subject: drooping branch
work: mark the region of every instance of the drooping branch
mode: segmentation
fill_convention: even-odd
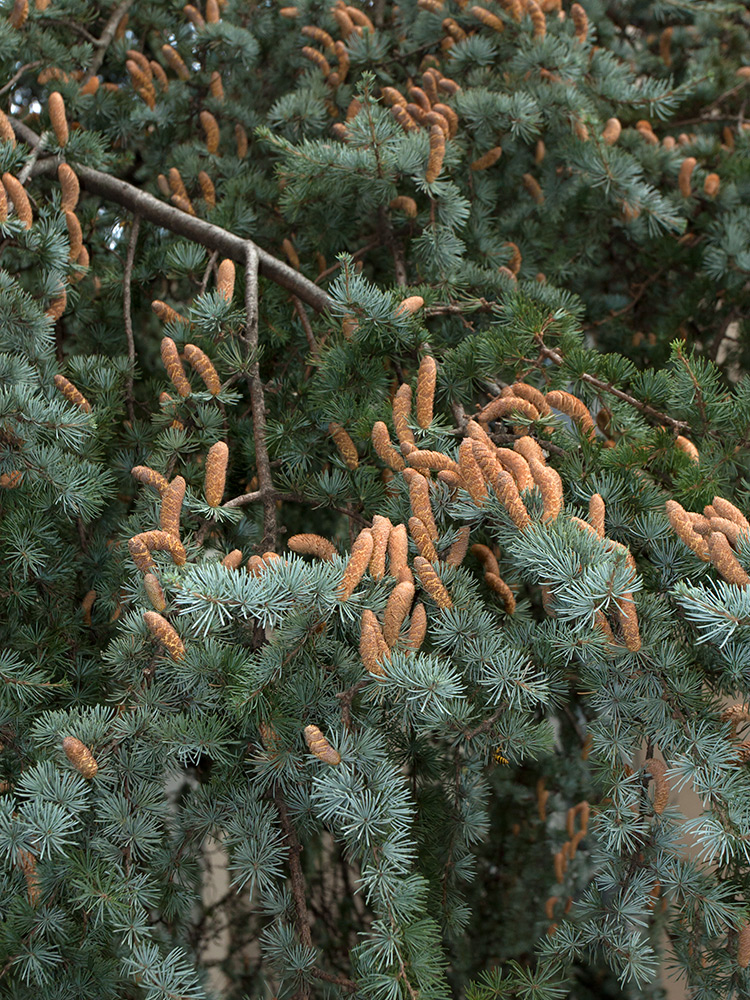
[[[252,242],[205,220],[197,218],[161,201],[152,195],[124,181],[96,169],[76,164],[75,171],[82,187],[91,193],[122,206],[143,219],[208,248],[245,266],[248,243],[255,248],[258,259],[258,269],[262,275],[287,289],[318,312],[323,312],[331,307],[332,301],[326,293],[298,272]],[[39,136],[20,121],[10,118],[17,137],[35,149],[39,143]],[[56,175],[60,157],[49,157],[35,164],[33,174]]]

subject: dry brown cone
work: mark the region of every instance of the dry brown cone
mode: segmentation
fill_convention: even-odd
[[[70,403],[77,406],[87,413],[91,412],[91,407],[89,403],[76,387],[64,376],[58,374],[54,376],[54,383],[56,387],[66,399]]]
[[[303,46],[300,53],[319,68],[324,77],[328,77],[332,71],[330,65],[323,54],[310,46]]]
[[[750,523],[736,506],[729,501],[721,497],[715,496],[712,503],[713,511],[713,515],[706,514],[706,516],[718,516],[735,522],[741,529],[744,532],[750,533]]]
[[[556,520],[563,508],[564,498],[562,481],[558,473],[553,468],[543,465],[533,458],[529,464],[535,482],[541,492],[543,503],[543,521],[547,522]]]
[[[653,804],[654,812],[658,814],[662,814],[668,802],[670,792],[670,788],[665,776],[667,768],[665,764],[662,760],[654,758],[647,758],[644,762],[644,769],[653,776],[655,788],[654,793]]]
[[[468,12],[483,24],[498,33],[503,33],[505,29],[504,22],[496,16],[483,8],[476,6],[472,6]]]
[[[267,565],[261,557],[257,555],[253,555],[248,559],[247,566],[247,570],[250,575],[255,577],[260,576]]]
[[[338,450],[346,465],[350,470],[354,470],[358,468],[359,463],[357,450],[351,438],[343,426],[335,422],[330,422],[328,426],[328,430],[331,435]]]
[[[187,319],[180,314],[166,303],[160,300],[153,300],[151,304],[152,310],[162,323],[188,323]]]
[[[373,24],[369,17],[362,11],[355,7],[350,5],[346,5],[345,9],[354,24],[367,28],[372,33],[374,33],[375,29]]]
[[[131,469],[131,475],[138,481],[154,488],[163,496],[167,490],[169,486],[168,480],[158,472],[146,466],[136,466]]]
[[[340,764],[341,759],[340,754],[336,751],[325,737],[317,726],[311,724],[305,727],[303,734],[308,747],[311,753],[323,762],[334,766]]]
[[[92,608],[97,596],[97,592],[94,590],[89,590],[84,597],[81,604],[84,624],[91,626],[91,616]]]
[[[179,54],[171,45],[164,44],[161,49],[164,60],[180,80],[187,81],[190,76],[189,70]]]
[[[405,97],[395,88],[388,86],[386,86],[381,89],[381,96],[386,105],[393,106],[398,105],[406,107],[405,106],[407,102]]]
[[[611,146],[617,142],[621,134],[622,128],[620,121],[615,117],[611,117],[606,123],[602,135],[602,139],[606,145]]]
[[[188,20],[199,30],[203,29],[206,23],[200,11],[194,6],[190,4],[188,4],[183,7],[183,12]]]
[[[385,423],[380,420],[374,424],[372,432],[372,440],[377,454],[385,464],[395,471],[403,471],[405,464],[401,455],[391,443],[389,431]]]
[[[81,226],[76,214],[68,209],[64,212],[70,245],[69,250],[69,258],[72,262],[77,260],[83,247],[83,240]]]
[[[605,512],[606,510],[604,501],[600,494],[596,493],[591,496],[589,503],[589,521],[599,538],[605,538]]]
[[[389,518],[378,515],[374,515],[371,529],[373,537],[373,548],[369,565],[369,573],[374,580],[381,580],[385,574],[386,562],[386,556],[388,549],[388,541],[393,525]]]
[[[352,546],[350,556],[337,592],[338,600],[346,602],[360,582],[369,564],[374,544],[373,536],[371,528],[365,528],[360,532]]]
[[[421,555],[431,563],[438,562],[438,555],[427,529],[420,518],[413,516],[409,518],[409,531]]]
[[[210,177],[203,169],[198,175],[198,179],[204,201],[209,208],[214,208],[216,204],[216,195],[214,185]]]
[[[332,53],[335,53],[335,44],[333,39],[328,32],[321,28],[311,25],[306,25],[301,28],[301,33],[305,36],[311,39],[321,45]]]
[[[692,174],[697,164],[697,160],[693,157],[687,157],[682,162],[678,177],[678,186],[683,197],[688,198],[692,195],[691,182]]]
[[[580,4],[574,3],[571,7],[570,14],[575,30],[575,36],[580,44],[586,41],[588,33],[588,18],[585,10]]]
[[[502,598],[504,605],[507,614],[514,614],[516,607],[516,603],[515,598],[511,589],[505,581],[498,575],[494,573],[488,572],[485,575],[485,581],[490,588]]]
[[[368,672],[376,676],[386,676],[386,672],[381,665],[381,661],[390,657],[389,648],[385,640],[379,623],[374,613],[367,609],[362,612],[360,643],[360,656],[364,665]]]
[[[182,660],[185,653],[185,647],[174,627],[158,613],[153,611],[143,612],[143,618],[150,632],[164,647],[173,660]]]
[[[464,525],[459,530],[457,537],[448,550],[445,556],[445,560],[446,565],[456,567],[461,565],[467,553],[470,537],[470,525]]]
[[[522,177],[523,184],[529,194],[538,205],[542,205],[544,203],[545,197],[539,182],[529,173],[525,173]]]
[[[535,484],[527,459],[521,454],[516,451],[505,448],[497,448],[495,452],[499,461],[506,472],[510,473],[517,485],[519,493],[527,489],[532,489]]]
[[[551,410],[547,399],[543,393],[533,386],[523,382],[516,382],[503,391],[503,395],[508,395],[527,400],[528,402],[532,403],[540,415],[545,416],[550,414]],[[518,264],[520,269],[520,251],[518,254]],[[515,244],[505,244],[508,245],[515,246]]]
[[[544,13],[535,0],[526,0],[526,9],[530,16],[533,29],[532,33],[534,38],[542,40],[546,35],[546,18]]]
[[[211,446],[207,454],[205,464],[204,494],[207,504],[212,507],[218,507],[221,503],[225,489],[226,475],[229,453],[227,443],[220,441]]]
[[[221,565],[233,570],[235,570],[239,568],[243,561],[243,552],[239,549],[234,549],[221,560]]]
[[[704,181],[704,192],[708,197],[713,198],[719,193],[720,187],[720,178],[718,174],[712,172],[707,175]]]
[[[235,126],[236,154],[239,159],[244,159],[248,151],[248,139],[246,131],[241,124],[237,123]]]
[[[521,498],[514,479],[509,473],[502,472],[499,476],[495,487],[498,497],[507,509],[512,521],[520,530],[524,530],[531,522],[528,512]]]
[[[412,609],[407,638],[404,645],[415,651],[420,649],[426,636],[427,628],[427,623],[426,610],[424,606],[421,602],[417,602]]]
[[[152,551],[168,551],[176,565],[184,565],[186,561],[186,555],[184,547],[178,537],[156,529],[135,535],[128,542],[129,551],[137,568],[145,574],[155,565],[151,556]]]
[[[421,556],[417,556],[412,563],[422,586],[440,608],[449,609],[453,607],[452,600],[434,568],[428,560]]]
[[[394,314],[396,316],[400,316],[413,315],[424,306],[424,299],[420,296],[410,296],[401,301]]]
[[[445,153],[445,137],[442,129],[437,125],[430,125],[430,133],[429,137],[430,149],[425,177],[426,182],[431,184],[436,180],[440,173],[442,166]]]
[[[0,183],[0,222],[5,222],[8,215],[8,203],[6,193],[4,187]]]
[[[408,112],[405,107],[400,104],[396,104],[391,109],[391,114],[401,126],[405,132],[416,131],[420,128],[417,123]]]
[[[695,531],[692,521],[687,512],[677,501],[668,500],[665,505],[667,515],[671,525],[680,539],[702,560],[708,562],[711,558],[707,542],[704,538]]]
[[[475,420],[471,419],[467,421],[466,430],[466,435],[472,439],[480,442],[484,444],[491,450],[495,448],[494,444],[484,428]]]
[[[27,20],[29,9],[29,5],[28,0],[15,0],[9,19],[10,25],[17,30],[21,28]]]
[[[503,471],[503,467],[498,458],[497,450],[494,446],[490,447],[481,442],[482,441],[471,440],[474,455],[483,477],[487,483],[494,485],[500,472]]]
[[[417,204],[415,200],[408,196],[396,196],[389,204],[389,208],[395,211],[400,211],[410,219],[416,218],[417,212]]]
[[[164,611],[166,607],[166,602],[163,590],[157,577],[153,573],[149,573],[144,576],[143,582],[146,593],[154,609],[158,612]]]
[[[207,152],[213,155],[218,152],[220,140],[220,131],[218,123],[214,115],[205,110],[200,112],[199,119],[205,135],[205,141]]]
[[[466,487],[462,477],[450,468],[445,470],[440,470],[437,477],[440,481],[445,483],[453,492],[460,488],[465,489]]]
[[[505,418],[515,413],[531,421],[537,420],[540,416],[539,412],[533,404],[527,400],[513,395],[506,395],[494,399],[477,414],[477,420],[482,424],[487,424],[501,417]]]
[[[88,780],[92,779],[97,774],[98,766],[93,755],[88,747],[80,740],[72,736],[63,738],[62,747],[69,760],[82,776]]]
[[[61,163],[58,167],[58,177],[61,187],[61,208],[65,211],[74,212],[78,202],[80,194],[80,187],[77,176],[71,167],[65,163]]]
[[[487,491],[484,477],[474,452],[475,443],[472,439],[468,438],[463,440],[459,448],[459,459],[460,473],[473,502],[478,506],[483,506],[487,498]]]
[[[702,530],[702,526],[695,523],[693,525],[695,531],[707,536],[712,531],[716,531],[725,535],[733,547],[737,548],[742,538],[748,539],[748,533],[745,531],[735,522],[725,518],[711,517],[706,522],[707,527],[705,531]]]
[[[495,556],[489,547],[478,543],[471,546],[470,553],[481,562],[485,571],[493,574],[499,577],[499,566]]]
[[[625,592],[616,603],[615,615],[622,631],[626,648],[633,653],[641,649],[641,639],[639,629],[638,618],[631,592]]]
[[[310,555],[325,561],[331,561],[337,553],[335,546],[330,541],[319,535],[310,533],[293,535],[287,540],[287,546],[292,552],[302,555]]]
[[[235,266],[233,261],[229,259],[223,259],[220,264],[218,269],[217,286],[217,292],[223,296],[226,300],[231,302],[234,293],[235,279]]]
[[[392,577],[397,578],[402,570],[408,569],[408,538],[406,525],[400,524],[392,527],[388,540],[389,573]]]
[[[56,298],[52,299],[48,308],[45,312],[45,316],[49,317],[53,322],[57,322],[64,312],[67,304],[67,295],[64,287]]]
[[[745,923],[739,932],[738,937],[737,962],[740,968],[745,969],[750,965],[750,923]]]
[[[19,470],[12,470],[11,472],[0,474],[0,489],[14,489],[19,487],[23,480],[23,473]]]
[[[394,427],[400,444],[408,443],[414,445],[414,437],[408,425],[408,419],[411,413],[411,407],[412,393],[411,388],[407,383],[403,383],[397,391],[394,397],[392,407]]]
[[[206,22],[214,24],[218,23],[221,19],[219,5],[217,0],[206,0]]]
[[[334,50],[338,63],[338,75],[339,83],[343,84],[347,78],[350,66],[350,61],[348,52],[345,45],[342,41],[336,41],[334,45]]]
[[[403,475],[408,483],[412,513],[422,521],[431,539],[436,542],[439,535],[432,511],[429,494],[429,480],[414,469],[405,469]]]
[[[547,402],[556,409],[570,416],[578,425],[583,432],[592,440],[595,436],[595,426],[589,410],[583,402],[572,394],[559,390],[554,390],[546,394]]]
[[[169,484],[162,495],[160,511],[160,523],[161,529],[169,534],[179,537],[181,511],[186,489],[186,480],[181,476],[176,476]]]
[[[403,448],[408,466],[419,471],[428,470],[444,471],[448,470],[458,473],[459,465],[447,455],[441,452],[419,449],[406,443]]]
[[[426,429],[431,425],[433,417],[433,408],[437,374],[437,366],[434,358],[428,355],[422,359],[419,369],[416,396],[416,418],[419,426]]]
[[[213,71],[210,78],[209,89],[211,97],[220,102],[223,102],[225,96],[221,74],[217,71]]]
[[[736,558],[725,535],[719,532],[710,532],[707,542],[709,551],[710,560],[724,579],[737,586],[744,587],[750,584],[750,578]]]
[[[54,91],[49,95],[48,102],[48,108],[53,129],[59,145],[64,146],[68,143],[69,133],[64,99],[59,92]]]
[[[40,881],[37,869],[36,858],[31,852],[24,849],[19,849],[17,853],[18,862],[24,875],[29,903],[34,909],[38,906],[41,896]],[[27,11],[28,9],[28,0],[25,0]]]
[[[22,184],[11,174],[7,172],[2,175],[2,182],[6,192],[13,204],[16,215],[24,225],[26,229],[30,229],[33,222],[33,214],[30,201]]]
[[[537,441],[528,435],[524,435],[515,441],[513,450],[520,454],[528,461],[533,457],[542,464],[546,464],[546,458],[543,450]]]
[[[175,342],[172,338],[164,337],[161,342],[161,357],[168,375],[181,397],[186,398],[191,394],[191,388],[184,371]]]
[[[213,395],[217,395],[221,390],[221,383],[218,375],[211,361],[205,353],[195,345],[191,344],[186,344],[183,352],[185,358],[191,366],[201,378],[209,392]]]

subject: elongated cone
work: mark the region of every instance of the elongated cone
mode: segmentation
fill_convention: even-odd
[[[131,471],[131,475],[137,480],[142,483],[153,487],[163,496],[168,488],[169,484],[166,478],[156,471],[146,466],[134,466]]]
[[[137,568],[144,573],[148,572],[154,564],[151,554],[152,551],[168,551],[176,565],[185,565],[186,555],[184,547],[178,537],[161,530],[154,530],[138,534],[130,539],[128,543],[129,551]]]
[[[540,415],[549,415],[551,410],[547,400],[542,392],[533,386],[523,382],[517,382],[509,387],[508,394],[516,397],[525,399],[533,404],[538,411]]]
[[[505,607],[505,611],[509,614],[515,613],[516,603],[515,598],[511,589],[505,581],[497,574],[490,572],[485,572],[485,581],[490,588],[502,598]]]
[[[484,475],[475,455],[474,448],[475,442],[468,438],[463,440],[459,448],[459,464],[461,476],[472,499],[477,506],[483,506],[487,498],[487,492]]]
[[[160,511],[160,524],[163,531],[178,537],[180,533],[180,521],[182,506],[186,489],[186,482],[183,477],[177,476],[169,484],[162,496]]]
[[[401,446],[405,443],[415,444],[414,436],[408,425],[408,419],[411,413],[412,390],[408,384],[404,383],[399,388],[394,396],[392,408],[394,427]]]
[[[229,454],[227,443],[219,441],[210,448],[206,457],[205,466],[204,494],[208,505],[217,508],[221,503],[225,489],[226,475]]]
[[[190,384],[186,377],[179,356],[175,342],[172,338],[164,337],[161,343],[161,357],[168,375],[181,397],[186,398],[191,394],[191,389]]]
[[[429,494],[429,484],[427,478],[415,470],[406,469],[403,474],[409,486],[410,500],[413,514],[420,519],[425,526],[432,540],[437,541],[439,535],[432,511]]]
[[[340,755],[332,746],[317,726],[311,724],[305,727],[304,732],[304,738],[311,753],[322,761],[330,765],[336,765],[340,764],[341,759]]]
[[[157,612],[163,612],[166,607],[166,602],[163,590],[157,577],[153,573],[149,573],[144,576],[144,587],[147,595],[152,605]]]
[[[750,963],[750,923],[745,923],[740,931],[738,935],[738,939],[737,962],[739,967],[743,969],[747,968]]]
[[[88,747],[81,741],[75,737],[69,736],[63,739],[62,744],[63,749],[66,755],[75,768],[81,773],[83,777],[89,780],[93,778],[97,773],[98,767],[96,760]]]
[[[627,591],[617,602],[616,616],[622,630],[626,648],[632,652],[637,652],[642,647],[637,614],[632,595]]]
[[[362,661],[368,672],[377,676],[387,676],[381,664],[381,661],[390,657],[389,649],[383,636],[380,624],[372,611],[366,608],[362,614],[360,644],[360,654]]]
[[[544,512],[543,521],[548,522],[556,519],[562,510],[564,501],[562,481],[557,471],[548,466],[544,466],[533,458],[529,464],[535,482],[539,488],[542,496]]]
[[[8,196],[13,204],[15,212],[18,218],[24,225],[26,229],[32,228],[33,220],[33,214],[30,201],[23,185],[11,174],[7,172],[2,175],[2,182]]]
[[[738,524],[743,531],[750,532],[750,523],[736,506],[729,501],[719,496],[715,496],[712,504],[716,515],[734,521]]]
[[[415,651],[419,649],[422,645],[426,636],[427,630],[427,623],[426,610],[424,606],[421,602],[417,602],[413,607],[408,634],[407,645]]]
[[[221,390],[221,382],[212,362],[204,352],[194,344],[186,344],[183,351],[184,357],[201,378],[209,392],[213,395],[217,395]]]
[[[559,390],[554,390],[546,394],[546,398],[549,405],[571,417],[591,440],[595,437],[595,425],[588,409],[582,400],[570,393]]]
[[[409,520],[409,531],[421,555],[431,563],[438,562],[438,555],[426,527],[422,521],[417,517],[412,516]]]
[[[422,586],[440,608],[448,609],[453,607],[453,601],[434,568],[428,561],[420,556],[416,556],[413,565]]]
[[[430,149],[427,168],[425,175],[426,182],[431,184],[436,180],[440,173],[442,168],[445,152],[445,136],[443,130],[439,125],[434,124],[430,126],[430,133],[429,137]]]
[[[591,496],[589,503],[589,521],[599,538],[604,538],[605,534],[605,504],[603,499],[600,494],[596,493]]]
[[[329,422],[328,429],[341,456],[349,469],[354,470],[358,468],[359,463],[357,450],[351,438],[343,426],[335,422]]]
[[[750,584],[750,577],[741,565],[732,551],[728,539],[724,534],[717,532],[711,532],[708,537],[708,547],[711,561],[724,579],[737,586],[744,587]]]
[[[347,601],[361,580],[369,564],[374,544],[372,530],[368,528],[361,531],[352,546],[350,557],[347,563],[344,574],[338,589],[337,596],[340,601]]]
[[[398,578],[400,572],[407,567],[408,551],[408,539],[406,526],[402,523],[393,527],[390,532],[388,542],[389,572],[392,577]]]
[[[708,545],[705,539],[695,531],[693,523],[687,511],[676,501],[668,500],[665,504],[666,512],[671,525],[680,539],[704,561],[709,562],[711,557]]]
[[[369,572],[373,579],[380,580],[385,574],[386,556],[389,536],[393,526],[389,518],[374,514],[372,527],[373,549],[369,565]]]
[[[409,581],[403,581],[396,584],[387,602],[384,614],[383,636],[388,647],[392,648],[398,640],[401,628],[411,608],[415,593],[415,588],[413,583]]]
[[[467,553],[471,530],[469,525],[464,525],[459,530],[458,536],[449,549],[445,557],[445,561],[447,565],[455,567],[461,565]]]
[[[328,540],[317,534],[308,533],[306,534],[298,534],[290,537],[287,543],[288,547],[291,551],[301,555],[311,555],[326,561],[332,560],[337,553],[335,546]]]
[[[172,659],[177,660],[184,659],[185,647],[173,626],[157,612],[149,611],[142,615],[149,630],[167,651]]]
[[[534,487],[535,483],[528,461],[523,455],[513,450],[505,448],[496,448],[497,458],[506,472],[510,473],[517,485],[519,493]]]
[[[431,425],[433,417],[434,396],[436,387],[437,369],[435,359],[428,355],[423,358],[420,364],[418,378],[416,397],[416,418],[420,427],[427,428]]]
[[[475,544],[471,546],[471,554],[477,558],[481,562],[486,573],[492,573],[499,577],[499,566],[496,558],[492,551],[486,545],[480,544]]]
[[[385,464],[395,471],[402,471],[405,467],[405,463],[401,455],[392,444],[387,426],[384,422],[379,421],[374,424],[372,432],[372,440],[377,454]]]
[[[75,211],[80,195],[80,186],[77,176],[72,168],[66,163],[61,163],[58,167],[58,177],[61,187],[61,208],[65,211]]]
[[[56,374],[53,381],[56,387],[70,403],[77,406],[87,413],[91,412],[91,407],[89,403],[76,387],[64,376]]]
[[[524,530],[531,522],[528,512],[520,496],[514,478],[508,473],[501,473],[497,480],[496,489],[498,497],[504,505],[514,523],[520,530]]]
[[[64,99],[58,91],[54,91],[49,95],[48,104],[50,118],[59,146],[64,146],[68,143],[69,133]]]
[[[233,261],[229,259],[224,259],[219,266],[218,272],[217,291],[230,302],[233,297],[235,281],[235,266]]]
[[[542,448],[535,439],[527,435],[518,438],[515,442],[513,450],[521,454],[528,462],[532,457],[546,465],[546,459]]]
[[[679,434],[675,439],[674,443],[676,448],[686,454],[693,462],[698,463],[700,460],[699,452],[696,446],[687,438]]]

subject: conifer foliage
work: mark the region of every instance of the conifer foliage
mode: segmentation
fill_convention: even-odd
[[[750,384],[714,362],[744,360],[749,132],[743,120],[750,67],[746,11],[730,3],[610,7],[529,0],[263,5],[216,0],[184,5],[15,0],[0,18],[0,590],[0,996],[44,998],[449,998],[657,997],[672,966],[701,998],[745,997],[750,989],[750,776]],[[690,787],[701,799],[699,815],[686,819],[675,794]],[[228,890],[209,902],[217,856],[227,870]]]

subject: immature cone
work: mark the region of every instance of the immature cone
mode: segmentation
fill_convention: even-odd
[[[704,192],[708,197],[713,198],[718,194],[720,187],[720,178],[718,174],[714,173],[709,173],[704,180]]]
[[[385,464],[395,471],[403,471],[405,464],[403,458],[391,443],[389,431],[385,423],[380,420],[374,424],[372,431],[372,440],[377,454]]]
[[[181,660],[184,656],[185,648],[178,634],[171,624],[157,612],[150,611],[142,613],[144,620],[149,630],[154,636],[165,648],[173,660]]]
[[[221,441],[214,444],[209,450],[206,457],[205,466],[204,494],[207,504],[212,507],[218,507],[222,500],[225,488],[226,473],[229,453],[227,444]]]
[[[209,392],[213,395],[217,395],[221,390],[221,383],[218,375],[211,361],[205,353],[195,345],[191,344],[186,344],[183,351],[184,357],[201,378]]]
[[[427,169],[425,175],[425,179],[427,183],[433,183],[437,178],[441,171],[445,152],[445,137],[442,129],[437,125],[433,124],[430,128],[430,134],[429,138],[430,146]]]
[[[311,753],[325,763],[332,765],[338,765],[341,760],[340,754],[334,749],[318,727],[312,724],[305,727],[303,734],[308,747]]]
[[[428,355],[422,359],[419,369],[416,396],[416,416],[418,425],[425,429],[431,425],[433,417],[433,408],[437,374],[437,367],[434,358]]]
[[[471,163],[470,168],[473,171],[478,172],[486,170],[493,166],[500,158],[502,154],[502,147],[498,146],[492,148]]]
[[[693,522],[688,513],[680,504],[675,501],[670,500],[665,503],[666,512],[671,525],[682,541],[704,561],[709,561],[711,557],[706,540],[695,531]]]
[[[421,555],[431,563],[438,562],[438,555],[431,539],[428,531],[421,519],[417,517],[409,517],[409,531]]]
[[[740,968],[746,969],[750,963],[750,923],[745,923],[740,931],[738,935],[738,939],[737,962]]]
[[[529,464],[535,482],[541,492],[543,503],[543,521],[547,522],[555,520],[562,511],[564,500],[562,481],[558,473],[549,466],[544,466],[533,458]]]
[[[416,201],[412,198],[408,196],[396,196],[389,204],[390,209],[403,212],[409,218],[415,218],[418,210]]]
[[[697,164],[697,160],[693,157],[687,157],[682,162],[678,177],[678,183],[681,194],[687,199],[692,195],[691,180],[692,174]]]
[[[486,546],[482,544],[475,544],[471,546],[471,554],[477,558],[482,564],[486,573],[491,573],[499,577],[499,566],[496,558],[492,551]]]
[[[527,173],[522,176],[522,181],[527,191],[532,198],[538,205],[544,204],[545,196],[538,181],[529,173]]]
[[[750,582],[750,577],[736,558],[725,535],[719,532],[710,532],[707,542],[711,561],[722,576],[728,582],[741,587],[747,586]]]
[[[663,760],[652,758],[647,758],[644,762],[644,769],[654,777],[655,791],[653,802],[654,813],[662,814],[668,802],[670,791],[669,785],[665,777],[667,768]]]
[[[169,484],[166,478],[156,471],[146,466],[136,466],[131,469],[131,475],[137,480],[145,485],[152,486],[163,496],[169,487]]]
[[[62,744],[63,749],[66,755],[75,768],[81,773],[84,778],[90,780],[97,774],[98,766],[90,750],[85,744],[75,737],[69,736],[63,739]]]
[[[403,474],[409,486],[410,501],[413,514],[421,520],[425,526],[431,539],[436,542],[439,535],[432,511],[429,494],[429,486],[428,479],[415,470],[406,469]]]
[[[2,182],[6,192],[13,204],[16,215],[24,225],[26,229],[31,228],[33,221],[33,215],[30,201],[22,184],[11,174],[7,172],[2,175]]]
[[[486,26],[499,33],[503,33],[505,29],[505,24],[501,19],[483,8],[477,6],[473,6],[469,9],[469,13]]]
[[[218,152],[220,137],[220,131],[218,123],[214,115],[205,110],[200,113],[200,122],[205,134],[205,140],[206,148],[209,154],[215,154]]]
[[[214,208],[216,204],[216,198],[215,187],[208,174],[204,171],[200,171],[198,175],[198,180],[200,185],[203,198],[209,208]]]
[[[389,574],[393,577],[398,578],[400,572],[408,567],[408,539],[406,526],[403,523],[392,527],[388,540]]]
[[[331,561],[337,553],[335,546],[329,541],[321,536],[316,534],[308,533],[310,534],[298,534],[290,537],[287,542],[288,547],[292,552],[302,555],[310,555],[326,561]]]
[[[160,300],[153,300],[151,304],[152,310],[159,319],[165,324],[170,322],[179,323],[186,323],[187,321],[183,316],[166,303]]]
[[[498,451],[494,445],[487,445],[481,441],[471,439],[472,449],[475,460],[485,481],[494,486],[499,474],[504,470],[499,458]],[[512,453],[516,459],[520,457]],[[467,461],[468,459],[468,448],[467,450]],[[521,463],[525,460],[520,459]]]
[[[27,894],[30,905],[35,908],[41,899],[40,883],[35,856],[30,852],[20,848],[17,853],[18,861],[23,872],[26,883]],[[28,9],[28,0],[25,0],[27,11]]]
[[[181,476],[176,476],[167,487],[162,496],[160,511],[160,523],[161,529],[169,534],[179,537],[180,531],[180,521],[182,506],[186,489],[186,480]]]
[[[512,590],[500,576],[488,571],[485,575],[485,581],[490,588],[502,598],[506,613],[513,614],[516,608],[516,602]]]
[[[509,473],[501,473],[498,477],[496,488],[497,495],[508,511],[509,515],[514,523],[520,530],[524,530],[531,522],[528,512],[519,494],[515,481]]]
[[[405,645],[415,651],[419,649],[422,645],[426,636],[427,630],[427,623],[426,610],[424,606],[421,602],[417,602],[412,609],[407,638]]]
[[[571,7],[570,14],[575,30],[575,36],[580,43],[585,42],[588,34],[588,18],[585,10],[580,4],[574,3]]]
[[[66,163],[61,163],[58,167],[58,177],[61,187],[61,207],[63,211],[67,211],[74,212],[78,202],[80,194],[80,186],[77,176],[71,167]]]
[[[641,649],[641,640],[636,609],[631,593],[625,592],[616,603],[616,615],[622,631],[626,648],[633,653]]]
[[[338,601],[347,601],[361,580],[369,564],[374,544],[372,530],[368,528],[361,531],[353,544],[348,562],[337,592]]]
[[[211,96],[217,101],[223,102],[225,96],[221,74],[217,71],[213,71],[210,78],[209,88]]]
[[[189,70],[179,54],[171,45],[164,44],[161,49],[164,58],[166,62],[176,75],[183,81],[187,81],[190,76]]]
[[[433,108],[434,112],[439,113],[448,122],[448,138],[454,138],[458,131],[459,121],[458,116],[454,110],[449,106],[442,103],[436,103]]]
[[[168,375],[181,397],[186,398],[191,394],[191,388],[186,376],[180,360],[176,344],[172,338],[164,337],[161,342],[161,357]]]
[[[153,573],[149,573],[144,576],[144,588],[149,599],[152,605],[157,612],[161,612],[165,610],[166,606],[166,602],[163,590],[157,577]]]
[[[724,518],[712,517],[706,520],[706,526],[705,531],[702,524],[694,522],[693,527],[695,531],[707,536],[713,531],[719,532],[725,535],[733,547],[737,548],[742,538],[748,539],[748,532],[744,531],[741,527],[734,522]]]
[[[390,657],[389,648],[384,638],[379,622],[372,611],[367,609],[362,612],[360,644],[360,654],[363,664],[370,673],[377,676],[386,676],[386,672],[381,665],[381,661]]]
[[[674,442],[676,447],[687,455],[693,462],[698,463],[700,459],[700,456],[697,448],[691,441],[682,435],[678,435]]]
[[[357,450],[351,438],[343,426],[335,422],[330,422],[328,426],[328,430],[331,435],[338,450],[346,465],[350,470],[354,470],[358,468],[359,463]]]
[[[411,388],[407,383],[403,383],[396,392],[393,401],[392,408],[394,427],[401,446],[405,442],[414,445],[415,441],[413,434],[408,426],[408,419],[411,413],[411,407],[412,393]]]
[[[372,527],[373,549],[369,565],[369,572],[373,579],[380,580],[385,574],[386,557],[389,537],[393,526],[389,518],[374,514]]]
[[[185,550],[179,538],[162,530],[153,530],[135,535],[128,542],[129,551],[137,568],[145,574],[154,564],[151,554],[152,551],[168,551],[176,565],[184,565],[186,558]]]
[[[456,567],[462,564],[467,552],[471,529],[469,525],[464,525],[459,529],[458,536],[449,549],[445,557],[445,561],[446,565]]]
[[[229,259],[224,259],[219,266],[218,272],[217,289],[218,293],[231,302],[233,297],[235,281],[235,266],[233,261]]]
[[[583,402],[572,394],[559,390],[554,390],[546,394],[547,402],[556,409],[570,416],[579,426],[582,431],[592,440],[595,436],[595,426],[589,410]]]
[[[248,150],[248,139],[246,131],[241,124],[237,123],[235,127],[236,154],[239,159],[244,159]]]
[[[48,104],[50,118],[59,146],[64,146],[68,143],[69,133],[64,99],[58,91],[54,91],[49,95]]]
[[[91,412],[91,407],[89,403],[76,387],[64,376],[58,374],[54,376],[54,383],[56,387],[70,403],[77,406],[87,413]]]
[[[68,210],[64,211],[70,246],[69,251],[69,259],[73,261],[77,261],[83,246],[83,242],[81,226],[79,221],[74,212]]]
[[[424,299],[420,296],[410,296],[401,301],[401,302],[395,311],[395,316],[400,316],[413,315],[424,306]]]
[[[449,594],[432,565],[422,555],[414,558],[414,567],[423,588],[432,598],[440,608],[449,609],[453,607],[453,603]]]
[[[612,117],[606,122],[605,127],[602,133],[602,138],[606,145],[611,146],[617,142],[621,134],[622,128],[620,121],[616,117]]]
[[[599,493],[594,493],[589,501],[589,521],[599,538],[604,538],[605,534],[605,504],[603,499]]]

